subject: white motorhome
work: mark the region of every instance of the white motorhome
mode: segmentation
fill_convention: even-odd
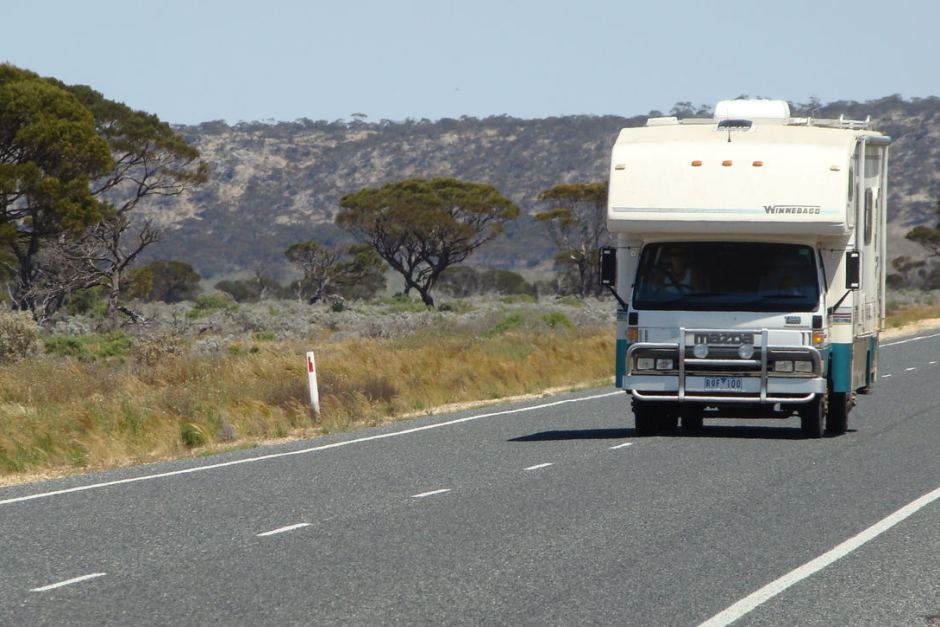
[[[649,435],[665,428],[699,429],[706,417],[788,417],[798,412],[805,437],[844,433],[856,393],[868,393],[877,378],[879,333],[884,324],[885,240],[888,147],[890,138],[870,129],[869,120],[791,118],[787,102],[770,100],[720,101],[713,119],[650,118],[645,127],[622,129],[612,152],[607,223],[618,244],[601,252],[602,282],[617,294],[616,385],[631,395],[637,431]]]

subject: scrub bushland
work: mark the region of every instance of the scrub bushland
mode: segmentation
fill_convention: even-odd
[[[105,468],[242,447],[270,439],[312,436],[379,424],[399,416],[425,412],[442,405],[540,392],[550,388],[610,382],[614,340],[612,325],[574,324],[563,311],[550,312],[534,307],[492,311],[476,317],[436,316],[421,328],[393,337],[351,336],[325,328],[303,342],[276,340],[276,334],[259,330],[218,344],[214,351],[206,351],[204,336],[131,337],[122,333],[46,338],[44,352],[0,365],[0,481],[11,482],[20,478]],[[304,353],[309,348],[316,349],[321,413],[315,416],[310,407]]]

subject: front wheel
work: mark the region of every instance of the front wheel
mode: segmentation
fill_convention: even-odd
[[[650,402],[641,400],[634,398],[632,401],[632,410],[634,415],[636,432],[642,436],[648,436],[655,435],[659,430],[661,425],[660,416],[655,405]]]
[[[822,437],[827,413],[827,395],[820,394],[800,408],[799,412],[801,423],[801,431],[804,437],[814,439]]]

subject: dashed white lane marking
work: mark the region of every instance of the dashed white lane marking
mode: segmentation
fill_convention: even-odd
[[[894,342],[884,344],[880,344],[881,347],[886,347],[903,344],[916,341],[938,337],[940,337],[940,333],[910,338]]]
[[[624,443],[610,447],[611,450],[614,450],[630,446],[634,443],[631,442],[626,442],[628,443]]]
[[[932,361],[928,362],[930,364],[928,365],[933,365],[937,364],[937,361]]]
[[[883,378],[889,378],[893,376],[892,374],[886,374],[881,377]]]
[[[96,578],[101,577],[106,575],[106,573],[93,573],[81,576],[44,586],[31,589],[30,592],[43,592],[59,588],[77,583]]]
[[[907,371],[913,371],[917,369],[916,367],[910,367],[905,369]]]
[[[930,492],[901,508],[854,536],[814,559],[782,576],[732,605],[701,624],[700,627],[715,627],[729,625],[765,602],[778,595],[797,583],[807,578],[870,541],[933,502],[940,498],[940,487]]]
[[[553,463],[542,463],[525,468],[524,470],[528,471],[535,470],[547,467],[553,465]]]
[[[257,537],[263,537],[270,536],[287,532],[297,529],[305,527],[310,526],[310,523],[299,523],[279,528],[269,531],[261,533],[256,534]]]
[[[599,399],[618,395],[623,397],[624,391],[618,391],[562,400],[514,409],[475,415],[419,427],[364,437],[291,451],[277,453],[166,472],[92,484],[0,500],[0,505],[5,505],[48,497],[143,481],[201,472],[215,469],[270,460],[279,458],[306,454],[366,442],[391,438],[497,416],[528,412],[567,404]]]
[[[451,489],[439,489],[437,490],[431,491],[414,495],[412,495],[412,498],[422,498],[443,493],[449,492]]]

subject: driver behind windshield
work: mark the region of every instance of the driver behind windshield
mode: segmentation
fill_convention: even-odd
[[[701,273],[693,270],[689,263],[687,255],[683,255],[679,250],[668,251],[668,256],[658,264],[652,277],[651,286],[655,292],[662,296],[677,296],[700,291],[702,287]]]

